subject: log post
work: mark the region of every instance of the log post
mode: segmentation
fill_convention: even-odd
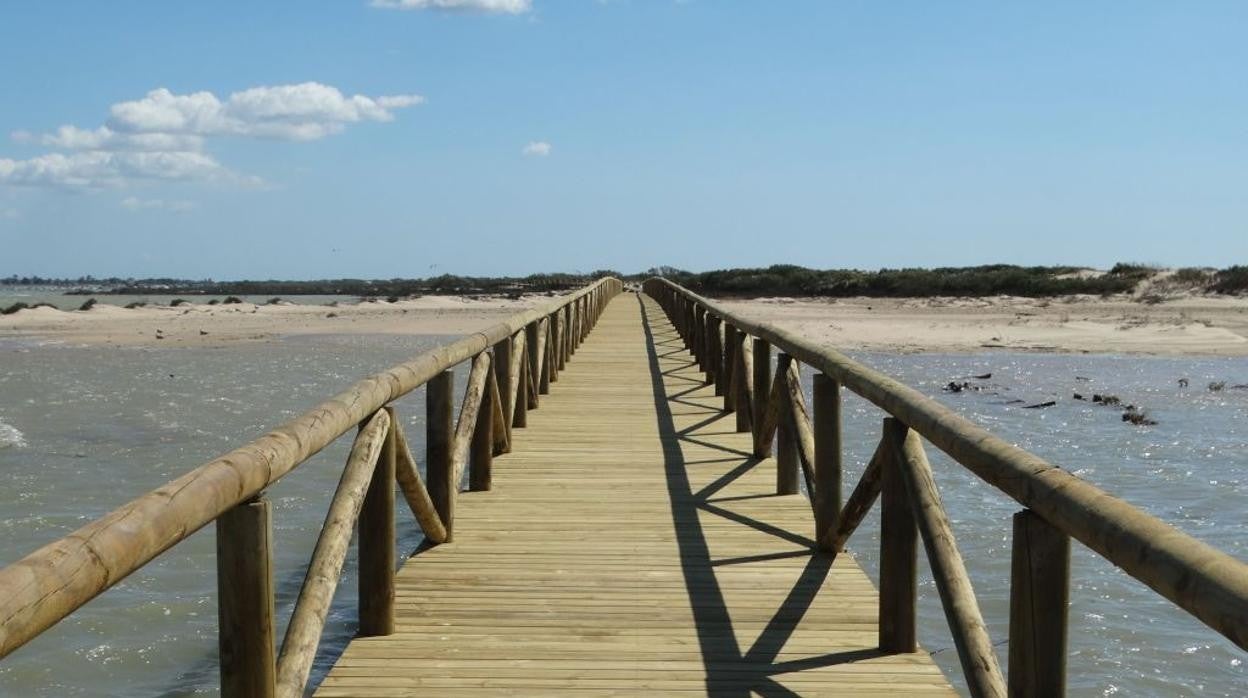
[[[923,541],[932,574],[960,661],[971,696],[1006,696],[1007,688],[972,586],[937,488],[918,433],[912,430],[905,430],[905,437],[895,459],[903,480],[909,503]]]
[[[430,496],[446,530],[446,543],[453,541],[453,531],[455,500],[459,483],[453,481],[453,396],[454,380],[453,371],[446,370],[430,379],[426,386],[427,419],[426,424],[426,476]]]
[[[917,647],[915,627],[917,580],[917,525],[910,507],[898,457],[881,462],[881,495],[879,614],[879,648],[882,652],[897,653],[913,653]],[[901,454],[907,430],[905,425],[895,418],[885,418],[884,438],[887,442],[887,450],[893,454]]]
[[[514,398],[511,421],[513,428],[527,428],[527,413],[529,406],[528,387],[529,383],[528,372],[528,363],[525,356],[527,343],[524,329],[514,334],[512,340],[511,393]]]
[[[511,430],[513,415],[512,399],[510,389],[512,384],[511,377],[511,340],[507,338],[493,345],[493,359],[491,367],[495,376],[495,382],[499,389],[498,394],[502,409],[504,426],[508,444],[506,451],[510,451]]]
[[[723,326],[723,342],[724,348],[722,354],[723,364],[721,370],[721,374],[723,385],[723,410],[728,413],[735,412],[736,406],[737,381],[741,380],[738,363],[737,353],[740,348],[740,338],[735,326],[726,321]]]
[[[721,332],[721,319],[708,313],[707,320],[707,329],[709,349],[708,354],[708,383],[714,383],[714,395],[724,395],[723,380],[723,364]]]
[[[1009,695],[1024,698],[1060,697],[1066,694],[1066,658],[1070,568],[1070,539],[1029,509],[1014,514],[1010,615],[1008,683]]]
[[[793,426],[791,410],[787,409],[787,400],[782,397],[782,408],[776,436],[777,495],[795,494],[799,492],[799,468],[797,446],[797,435]],[[789,354],[781,353],[778,358],[777,374],[787,380],[793,360]]]
[[[274,595],[270,541],[270,504],[261,494],[224,512],[216,521],[219,637],[220,689],[223,698],[272,698],[275,694],[276,679],[275,648]]]
[[[705,309],[696,304],[693,309],[693,317],[691,337],[692,337],[692,352],[699,372],[705,372],[706,368],[704,340],[705,328]]]
[[[738,330],[735,334],[734,341],[736,345],[735,359],[737,364],[736,373],[739,378],[736,385],[736,393],[734,400],[738,407],[735,411],[736,415],[735,428],[738,433],[752,432],[755,415],[752,410],[753,392],[756,388],[752,385],[753,379],[753,354],[748,335]]]
[[[498,387],[496,381],[487,380],[485,390],[475,422],[469,456],[469,491],[489,491],[492,485],[492,465],[494,453],[494,423],[492,407]]]
[[[570,333],[570,326],[568,319],[570,310],[568,306],[565,306],[557,312],[558,324],[557,363],[559,372],[565,371],[568,355],[567,350],[568,340]]]
[[[840,384],[820,371],[813,376],[813,395],[815,450],[815,480],[816,538],[819,548],[825,552],[837,552],[833,539],[838,526],[842,499],[842,460]]]
[[[390,423],[358,517],[358,598],[359,636],[387,636],[394,633],[396,548],[395,527],[395,494],[397,439],[396,431],[399,427],[393,408],[385,407]]]
[[[540,383],[541,363],[541,354],[539,350],[539,329],[537,321],[528,323],[525,328],[525,335],[528,379],[530,383],[536,384]],[[528,406],[533,409],[537,408],[539,403],[538,390],[529,390],[528,399]]]
[[[754,396],[753,413],[757,417],[753,420],[754,440],[754,457],[765,458],[770,456],[772,449],[771,434],[766,433],[764,415],[768,412],[770,389],[772,382],[770,344],[765,339],[756,338],[752,340]]]
[[[558,374],[562,367],[559,358],[559,350],[561,334],[560,320],[561,314],[557,312],[551,314],[548,318],[549,337],[547,342],[548,348],[547,362],[549,366],[547,370],[549,383],[558,382]]]

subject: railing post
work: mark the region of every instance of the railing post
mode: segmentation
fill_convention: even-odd
[[[1029,509],[1014,515],[1009,641],[1008,695],[1024,698],[1059,697],[1066,695],[1066,659],[1070,566],[1070,539]]]
[[[475,422],[469,456],[469,490],[474,491],[489,491],[492,485],[492,465],[494,453],[494,422],[492,410],[495,390],[499,390],[497,382],[487,380],[482,397],[481,406]]]
[[[708,357],[708,383],[714,383],[714,395],[724,395],[722,372],[723,368],[723,343],[721,339],[721,319],[711,314],[707,314],[707,331],[709,348]]]
[[[842,461],[840,384],[820,371],[813,376],[813,429],[815,437],[815,482],[816,538],[820,549],[826,552],[836,552],[833,540],[839,521],[842,499]]]
[[[882,462],[881,475],[880,582],[879,587],[879,648],[882,652],[909,653],[916,651],[915,613],[917,584],[917,524],[911,509],[899,461],[908,428],[896,418],[885,418],[884,423],[884,438],[891,456]]]
[[[748,335],[738,330],[734,334],[734,341],[736,348],[734,361],[737,365],[735,371],[738,376],[733,403],[737,403],[735,426],[738,433],[752,432],[754,420],[758,417],[752,412],[751,399],[752,392],[751,384],[753,380],[753,353],[749,341]]]
[[[777,495],[795,494],[799,492],[799,467],[797,447],[797,436],[794,432],[791,415],[788,415],[788,410],[785,406],[781,411],[781,417],[778,421],[776,457],[777,471]],[[778,358],[777,374],[787,380],[788,370],[794,360],[789,354],[781,353]],[[782,408],[787,402],[782,394]]]
[[[720,374],[722,381],[722,393],[716,392],[723,395],[723,411],[730,413],[736,411],[736,386],[743,377],[738,374],[738,362],[737,353],[740,348],[740,336],[734,325],[726,321],[723,325],[723,340],[722,363]]]
[[[565,305],[558,313],[559,323],[560,328],[559,333],[560,340],[557,349],[557,355],[558,369],[561,373],[566,368],[567,360],[567,347],[568,341],[571,331],[571,326],[569,321],[570,313],[570,307]]]
[[[497,385],[499,390],[499,396],[502,409],[504,425],[507,437],[507,451],[510,452],[511,432],[513,414],[512,401],[510,392],[511,378],[511,353],[512,349],[510,337],[500,341],[493,346],[493,357],[491,368],[494,372]]]
[[[446,543],[452,542],[455,504],[459,483],[454,482],[453,463],[453,394],[454,380],[453,371],[446,370],[431,378],[426,385],[427,420],[426,425],[426,476],[430,497],[446,529]]]
[[[530,406],[530,400],[528,394],[529,378],[528,374],[529,366],[527,351],[527,332],[523,330],[513,335],[512,346],[513,358],[516,370],[511,379],[517,383],[514,399],[512,418],[512,428],[527,428],[527,412]]]
[[[560,317],[562,313],[554,312],[548,318],[548,335],[547,342],[548,354],[546,359],[548,363],[547,371],[549,383],[558,382],[558,373],[562,368],[559,357],[560,350],[559,345],[561,337]]]
[[[524,350],[529,362],[529,376],[533,378],[534,385],[538,385],[538,390],[530,391],[529,400],[529,408],[538,408],[538,393],[542,392],[539,385],[542,381],[542,357],[538,356],[538,321],[535,320],[524,326]]]
[[[754,390],[753,403],[754,456],[758,458],[766,458],[772,453],[771,434],[764,434],[764,418],[769,406],[770,389],[772,384],[772,367],[770,355],[770,345],[766,340],[755,338],[752,343],[753,376]]]
[[[705,331],[706,327],[705,314],[705,309],[700,306],[695,306],[694,312],[693,335],[694,347],[693,351],[699,372],[706,372],[707,366],[705,347]]]
[[[274,598],[270,541],[270,508],[268,500],[260,496],[231,508],[216,520],[216,548],[217,552],[220,689],[223,698],[273,698],[276,684]]]
[[[358,600],[359,634],[364,637],[391,635],[394,631],[395,582],[394,578],[396,554],[394,495],[397,445],[396,436],[397,422],[393,407],[385,407],[391,419],[382,447],[358,516]]]

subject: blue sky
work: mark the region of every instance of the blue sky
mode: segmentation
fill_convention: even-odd
[[[699,269],[779,263],[864,268],[992,263],[1108,265],[1121,260],[1215,267],[1248,262],[1248,8],[1243,2],[765,2],[734,0],[408,0],[406,9],[357,0],[291,3],[43,2],[14,0],[0,12],[0,273],[245,278],[381,277],[618,269],[629,273],[660,264]]]

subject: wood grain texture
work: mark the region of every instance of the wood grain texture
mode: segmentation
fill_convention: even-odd
[[[945,678],[925,653],[886,655],[876,649],[876,589],[848,553],[829,557],[813,551],[811,510],[804,495],[774,495],[774,462],[753,458],[751,434],[738,432],[655,303],[624,294],[607,305],[599,325],[580,348],[524,431],[515,432],[512,452],[495,460],[493,489],[460,495],[454,542],[421,551],[403,566],[397,576],[397,629],[390,637],[355,639],[317,690],[317,696],[438,696],[827,695],[955,695]]]
[[[6,656],[90,600],[239,503],[247,501],[390,402],[414,390],[442,369],[459,363],[556,308],[578,303],[596,289],[604,289],[599,298],[618,292],[622,285],[617,279],[606,278],[578,291],[509,317],[505,321],[428,352],[358,382],[269,433],[216,458],[67,535],[0,569],[0,657]]]
[[[670,307],[700,307],[837,380],[843,386],[896,417],[984,481],[1033,510],[1057,529],[1082,543],[1243,648],[1248,650],[1248,564],[1191,536],[1071,473],[1075,468],[1064,469],[1005,441],[918,391],[827,346],[771,324],[754,321],[662,278],[652,278],[644,283],[645,291]]]
[[[216,524],[220,676],[220,686],[222,698],[270,698],[275,695],[276,677],[274,591],[272,565],[270,504],[266,498],[259,497],[235,507],[220,517]]]
[[[357,435],[319,536],[284,637],[277,663],[277,695],[283,698],[293,698],[303,693],[321,636],[360,510],[390,427],[390,414],[380,409],[360,430]]]

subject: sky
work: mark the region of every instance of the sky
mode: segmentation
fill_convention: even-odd
[[[821,268],[882,268],[1000,263],[1108,266],[1118,261],[1224,267],[1248,257],[1248,3],[1119,1],[1038,3],[814,0],[350,0],[287,2],[90,2],[5,0],[0,19],[0,275],[217,278],[419,277],[444,273],[491,275],[610,269],[631,273],[662,265],[696,270],[789,263]]]

